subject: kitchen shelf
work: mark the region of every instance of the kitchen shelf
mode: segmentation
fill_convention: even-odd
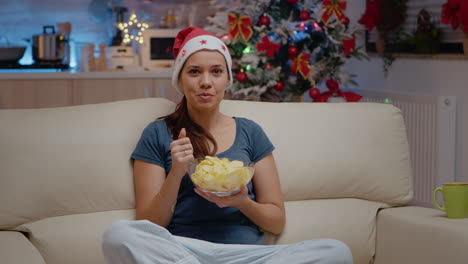
[[[56,72],[37,72],[25,70],[0,70],[0,80],[48,80],[62,80],[85,79],[129,79],[152,78],[170,79],[172,76],[172,68],[168,68],[166,69],[160,69],[153,71],[129,72],[122,71],[106,72],[74,72],[70,71]]]
[[[394,56],[396,58],[416,59],[435,60],[468,60],[468,56],[466,56],[463,54],[425,54],[405,53],[388,53]],[[382,57],[382,54],[379,54],[375,52],[368,52],[367,54],[372,57]]]

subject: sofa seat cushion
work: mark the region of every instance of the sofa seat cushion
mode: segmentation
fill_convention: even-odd
[[[393,208],[388,208],[379,212],[377,219],[377,238],[375,264],[410,264],[415,263],[434,264],[446,263],[455,264],[468,264],[468,218],[462,219],[448,219],[445,213],[435,209],[412,206],[407,207]]]
[[[296,201],[286,202],[286,223],[284,231],[278,237],[267,233],[266,240],[266,244],[287,244],[311,239],[328,238],[337,239],[347,244],[351,249],[353,256],[353,263],[358,264],[369,264],[373,257],[375,252],[376,217],[378,209],[386,207],[386,204],[357,199],[319,199],[315,200]]]
[[[87,263],[92,264],[105,263],[101,250],[102,236],[106,228],[113,222],[122,219],[135,219],[135,210],[119,210],[117,211],[110,211],[53,217],[21,225],[15,229],[29,233],[31,241],[37,248],[44,258],[47,264],[80,264]]]
[[[0,262],[3,263],[20,264],[18,263],[37,264],[45,264],[45,262],[38,250],[34,247],[22,233],[14,231],[0,231],[0,254],[1,258]]]

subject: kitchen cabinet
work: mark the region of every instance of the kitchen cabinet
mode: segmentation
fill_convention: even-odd
[[[72,88],[70,84],[71,83],[66,80],[0,80],[0,109],[10,109],[35,108],[58,107],[72,105]]]
[[[104,79],[90,80],[72,80],[73,94],[73,105],[89,104],[100,103],[139,98],[151,97],[153,86],[153,79]]]
[[[172,89],[170,76],[163,75],[158,77],[153,73],[141,73],[138,75],[111,73],[96,73],[80,74],[59,73],[55,74],[8,75],[10,76],[0,74],[0,109],[42,108],[89,104],[101,103],[124,100],[152,97],[159,97],[166,98],[175,102],[180,102],[181,96],[173,87]]]

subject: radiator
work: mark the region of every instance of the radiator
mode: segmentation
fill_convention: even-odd
[[[456,101],[454,96],[434,96],[407,94],[383,91],[357,90],[356,92],[363,96],[361,102],[369,102],[388,103],[397,107],[401,110],[406,127],[407,135],[410,151],[410,155],[413,172],[414,199],[410,204],[428,207],[434,207],[432,201],[432,195],[434,188],[441,185],[445,182],[455,182],[455,146],[456,124]]]

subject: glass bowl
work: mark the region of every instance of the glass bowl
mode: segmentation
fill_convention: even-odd
[[[249,183],[254,173],[254,163],[252,162],[231,160],[226,158],[220,159],[216,157],[207,157],[205,158],[197,158],[193,161],[189,163],[188,172],[191,180],[196,187],[206,192],[210,192],[219,196],[228,196],[239,192],[242,186]]]

